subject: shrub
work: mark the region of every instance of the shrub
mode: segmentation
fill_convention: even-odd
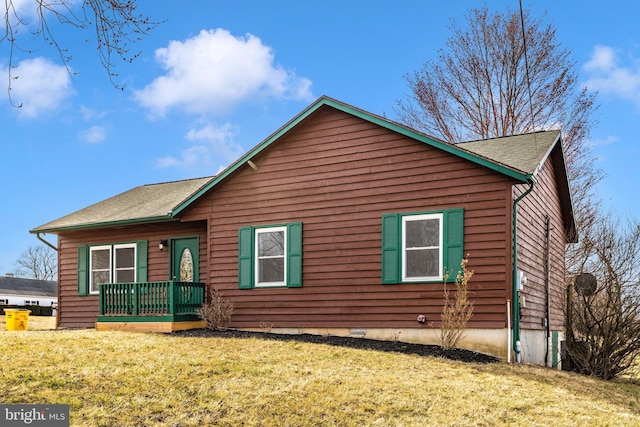
[[[471,317],[473,312],[473,302],[468,299],[468,283],[473,275],[474,271],[469,271],[466,267],[468,260],[466,258],[461,261],[461,269],[456,278],[456,290],[455,297],[451,299],[450,292],[447,288],[446,275],[444,283],[444,304],[443,311],[441,315],[442,322],[440,330],[440,335],[441,345],[443,349],[448,350],[455,348],[460,340],[463,336],[468,321]]]
[[[234,302],[230,299],[224,298],[219,290],[214,287],[209,287],[205,304],[198,310],[198,314],[206,323],[208,329],[219,330],[226,330],[229,326],[231,322],[231,318],[234,308]]]
[[[272,330],[274,326],[272,322],[265,321],[261,321],[259,325],[260,330],[264,333],[271,333]]]

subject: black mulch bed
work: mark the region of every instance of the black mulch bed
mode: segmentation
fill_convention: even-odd
[[[196,337],[249,338],[253,337],[263,339],[288,342],[289,341],[324,344],[359,349],[370,349],[370,350],[436,357],[458,361],[485,364],[498,362],[499,358],[463,349],[443,350],[440,346],[376,340],[362,338],[314,335],[308,334],[290,335],[270,333],[240,331],[231,329],[224,331],[219,331],[208,329],[194,329],[192,330],[173,332],[172,336],[185,337]]]

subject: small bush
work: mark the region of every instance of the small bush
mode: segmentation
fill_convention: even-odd
[[[225,330],[229,327],[234,309],[234,302],[230,299],[224,298],[219,290],[214,287],[209,287],[207,294],[207,299],[202,308],[198,309],[198,314],[202,319],[206,321],[208,329],[219,330]]]
[[[442,323],[440,330],[440,337],[442,349],[449,350],[455,348],[460,340],[463,336],[468,321],[471,317],[473,312],[473,302],[468,299],[468,283],[473,275],[474,271],[469,271],[466,267],[468,261],[466,258],[461,261],[461,269],[456,278],[456,294],[452,300],[449,290],[448,291],[445,276],[444,289],[444,304],[443,311],[441,315]]]
[[[272,322],[261,321],[259,325],[259,327],[263,333],[270,333],[272,330],[274,326]]]

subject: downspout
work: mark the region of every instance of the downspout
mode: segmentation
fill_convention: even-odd
[[[546,315],[545,322],[547,343],[545,357],[545,366],[549,366],[549,356],[551,344],[550,315],[551,317],[550,306],[550,270],[551,232],[551,219],[548,215],[546,218],[546,236],[545,273],[546,304]]]
[[[58,251],[58,247],[55,246],[51,243],[46,240],[42,237],[41,236],[39,231],[38,233],[37,231],[36,236],[38,239],[39,240],[51,248],[56,251]]]
[[[512,342],[515,355],[515,359],[517,363],[521,363],[521,352],[520,329],[520,303],[518,287],[517,251],[517,204],[534,189],[535,182],[535,178],[531,177],[527,182],[529,183],[529,187],[523,194],[516,198],[513,204],[513,259],[512,286],[513,302],[512,306],[513,312],[513,338]]]

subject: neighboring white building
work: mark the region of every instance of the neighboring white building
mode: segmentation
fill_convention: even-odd
[[[9,273],[4,276],[0,276],[0,305],[24,306],[29,305],[51,307],[49,306],[57,307],[58,299],[58,287],[56,281],[48,281],[15,277]]]

